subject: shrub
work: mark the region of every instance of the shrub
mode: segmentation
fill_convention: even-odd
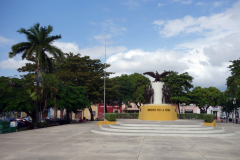
[[[40,128],[49,127],[50,126],[48,122],[37,122],[36,126],[38,127],[36,128]]]
[[[180,113],[179,115],[178,113],[178,118],[181,119],[185,119],[185,114]]]
[[[107,119],[109,121],[116,121],[117,115],[117,113],[106,113],[105,115],[105,119]]]
[[[204,114],[197,114],[197,119],[204,119]]]
[[[117,118],[122,119],[138,119],[139,113],[117,113]]]
[[[179,117],[177,118],[182,119],[204,119],[203,116],[204,114],[190,113],[181,113],[176,115]]]
[[[205,114],[203,115],[204,119],[204,122],[208,123],[212,123],[214,120],[215,115],[213,114]]]
[[[72,122],[70,120],[64,119],[59,119],[57,122],[60,124],[58,125],[70,124]]]

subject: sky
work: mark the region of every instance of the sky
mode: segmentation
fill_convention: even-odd
[[[222,91],[226,90],[226,78],[231,75],[228,66],[232,63],[228,61],[239,59],[240,52],[240,0],[129,0],[70,0],[61,0],[55,1],[43,0],[39,1],[33,0],[0,0],[0,76],[17,76],[21,74],[16,69],[24,65],[28,62],[22,59],[20,54],[11,59],[7,56],[11,50],[11,46],[17,43],[27,41],[25,36],[16,32],[21,28],[28,29],[38,22],[42,26],[53,25],[53,31],[50,35],[61,35],[62,39],[56,41],[52,44],[66,53],[72,52],[75,54],[80,53],[82,57],[86,55],[93,59],[100,59],[104,64],[105,60],[105,30],[106,32],[106,62],[112,65],[107,71],[115,72],[114,76],[119,76],[122,74],[142,73],[150,71],[162,73],[165,70],[172,70],[181,73],[187,72],[194,78],[193,83],[194,86],[209,87],[211,86],[216,87]]]

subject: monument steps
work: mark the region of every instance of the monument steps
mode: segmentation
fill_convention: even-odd
[[[102,125],[99,127],[93,127],[90,132],[106,135],[127,136],[172,136],[177,137],[175,136],[190,137],[219,137],[232,136],[237,134],[235,132],[231,132],[225,131],[223,127],[217,127],[205,126],[201,124],[199,125],[184,125],[186,124],[178,125],[172,125],[154,124],[148,123],[150,124],[143,123],[145,124],[131,124],[117,123],[119,124],[107,125]]]
[[[133,129],[131,128],[127,129],[123,128],[121,129],[111,128],[110,126],[104,125],[106,126],[102,125],[100,127],[101,130],[113,132],[136,132],[140,133],[138,132],[151,133],[171,133],[169,132],[174,133],[194,133],[198,134],[211,133],[219,133],[224,132],[224,131],[223,127],[222,129],[208,130],[205,131],[201,130],[187,130],[189,129],[183,130],[176,130],[176,129],[174,130],[170,129],[172,130],[167,130],[155,129],[157,128],[153,129]]]
[[[237,134],[232,132],[228,133],[213,133],[211,134],[207,133],[203,134],[187,133],[170,133],[172,132],[166,133],[155,133],[137,132],[111,132],[102,130],[98,127],[93,127],[95,128],[92,128],[91,132],[104,135],[108,135],[123,136],[160,136],[177,137],[222,137],[233,136]]]
[[[178,127],[173,127],[171,128],[167,126],[168,127],[162,127],[166,125],[164,125],[159,127],[150,127],[152,126],[147,127],[143,126],[144,127],[139,126],[135,127],[137,126],[122,126],[118,124],[114,124],[109,126],[112,128],[123,129],[145,129],[160,130],[188,130],[186,129],[191,130],[211,130],[214,128],[212,127],[198,127],[194,128],[186,127],[182,127],[176,128]]]
[[[137,126],[142,127],[146,126],[144,127],[184,127],[182,128],[186,127],[184,128],[189,127],[187,128],[192,127],[199,127],[203,126],[203,123],[202,123],[198,125],[168,125],[154,124],[125,124],[118,122],[116,123],[122,126],[127,126],[132,127],[136,126],[137,128]]]

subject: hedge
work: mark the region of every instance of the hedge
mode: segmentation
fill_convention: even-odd
[[[139,113],[117,113],[117,118],[120,119],[138,119]]]
[[[117,115],[117,113],[105,113],[105,119],[107,119],[109,121],[116,121]]]
[[[177,115],[179,119],[204,119],[203,116],[204,114],[190,113],[181,113]]]
[[[214,121],[215,115],[213,114],[204,114],[204,122],[208,123],[212,123]]]

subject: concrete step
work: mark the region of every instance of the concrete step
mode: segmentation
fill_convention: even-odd
[[[144,133],[195,133],[199,134],[210,133],[219,133],[224,132],[224,129],[222,128],[207,130],[190,130],[187,128],[184,130],[178,130],[177,128],[173,128],[169,129],[167,128],[164,130],[156,128],[152,129],[133,129],[132,127],[128,128],[112,128],[111,126],[107,125],[101,125],[100,128],[102,130],[112,132],[130,132],[141,133],[139,132]]]
[[[203,126],[203,123],[202,123],[198,125],[170,125],[156,124],[125,124],[117,122],[117,124],[121,125],[122,126],[137,127],[170,127],[168,128],[177,127],[179,128],[180,127],[186,128],[191,127],[199,127]]]
[[[171,133],[173,132],[166,133],[162,133],[144,132],[117,132],[107,131],[103,130],[98,127],[93,127],[91,130],[91,132],[99,134],[108,135],[125,136],[162,136],[181,137],[223,137],[236,135],[236,133],[229,132],[213,133]]]
[[[209,126],[194,127],[190,128],[191,127],[175,127],[171,128],[170,126],[163,125],[159,127],[160,126],[123,126],[119,124],[114,124],[110,125],[111,128],[122,129],[144,129],[159,130],[211,130],[214,128]]]
[[[220,137],[231,136],[236,135],[236,133],[232,131],[231,132],[227,131],[222,127],[218,127],[204,126],[203,123],[199,123],[199,121],[179,121],[181,120],[171,122],[167,121],[152,121],[146,122],[148,121],[134,120],[128,120],[124,122],[123,120],[119,120],[116,124],[106,125],[102,125],[99,127],[95,127],[90,130],[94,133],[102,134],[107,135],[133,136],[172,136],[193,137]]]

